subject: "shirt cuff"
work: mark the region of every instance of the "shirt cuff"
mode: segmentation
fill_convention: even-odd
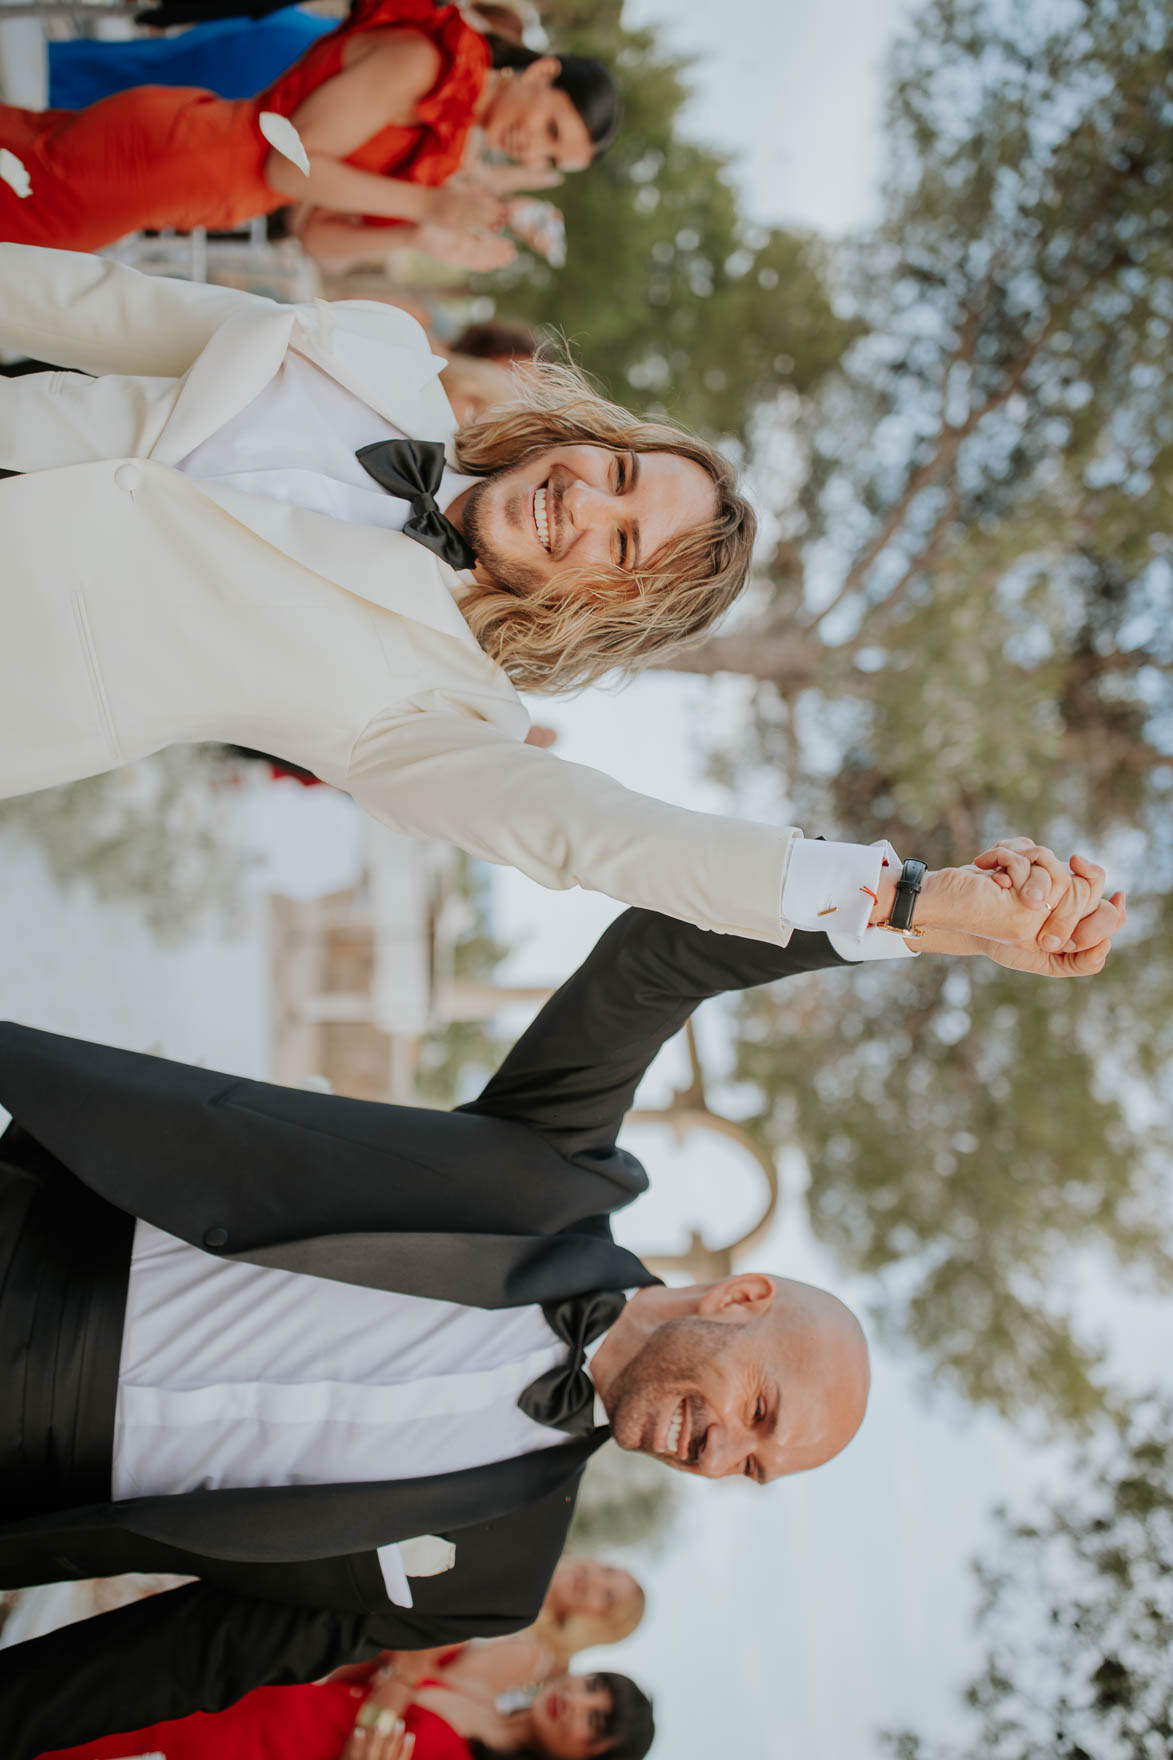
[[[867,926],[883,868],[900,870],[901,860],[886,839],[868,846],[803,838],[792,843],[781,897],[781,919],[790,928],[826,933],[837,954],[851,962],[916,956],[899,933]]]

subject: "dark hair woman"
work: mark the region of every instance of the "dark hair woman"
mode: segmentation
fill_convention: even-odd
[[[516,1706],[446,1688],[442,1677],[406,1682],[395,1672],[379,1669],[365,1683],[344,1677],[304,1686],[258,1688],[220,1713],[203,1713],[43,1754],[41,1760],[228,1760],[496,1760],[507,1755],[516,1760],[644,1760],[654,1737],[653,1709],[643,1692],[625,1676],[615,1674],[561,1675],[542,1683],[539,1689],[499,1697],[518,1699]]]
[[[549,57],[474,30],[455,6],[435,7],[430,0],[358,0],[344,24],[312,45],[276,82],[254,98],[232,102],[195,87],[137,86],[79,111],[0,110],[0,239],[92,251],[140,227],[224,229],[295,200],[382,227],[399,223],[490,232],[505,223],[504,203],[483,190],[448,187],[475,126],[490,149],[535,174],[583,169],[613,140],[622,112],[614,83],[603,65],[577,57]]]

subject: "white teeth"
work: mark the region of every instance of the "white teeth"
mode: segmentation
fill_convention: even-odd
[[[682,1429],[684,1410],[682,1402],[678,1407],[668,1430],[666,1441],[666,1452],[672,1455],[676,1452]]]
[[[546,486],[541,486],[534,493],[534,515],[540,541],[546,550],[550,551],[550,537],[547,506],[547,493]]]

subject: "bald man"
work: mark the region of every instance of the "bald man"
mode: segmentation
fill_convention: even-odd
[[[378,1648],[418,1648],[521,1628],[534,1620],[566,1537],[584,1464],[607,1436],[685,1473],[766,1481],[820,1465],[848,1443],[865,1413],[868,1354],[857,1322],[832,1295],[756,1272],[686,1289],[667,1288],[611,1237],[608,1216],[647,1187],[646,1173],[615,1139],[649,1061],[707,995],[847,962],[822,935],[796,933],[786,948],[725,936],[635,909],[623,915],[533,1022],[478,1099],[452,1113],[371,1104],[270,1086],[16,1027],[0,1028],[0,1102],[14,1118],[0,1149],[0,1586],[146,1570],[194,1576],[196,1583],[0,1653],[0,1722],[10,1760],[229,1703],[263,1681],[309,1680]],[[916,947],[990,955],[1037,972],[1097,970],[1121,912],[1083,872],[1026,905],[1044,865],[1007,854],[1021,874],[1009,890],[975,868],[927,877]],[[1040,953],[1037,934],[1079,920],[1068,952]],[[965,923],[1005,934],[997,944],[957,928]]]

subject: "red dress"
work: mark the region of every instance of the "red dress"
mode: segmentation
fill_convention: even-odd
[[[0,145],[21,160],[31,184],[31,195],[21,198],[0,171],[0,240],[92,251],[138,229],[230,229],[283,205],[289,198],[271,190],[262,177],[270,147],[257,120],[265,110],[291,116],[314,90],[341,72],[344,48],[354,35],[382,27],[407,26],[428,36],[444,59],[436,84],[416,108],[417,123],[388,126],[349,155],[346,162],[361,169],[435,187],[458,169],[491,61],[488,46],[451,5],[437,9],[430,0],[358,0],[345,24],[318,41],[268,89],[250,100],[229,101],[195,88],[139,86],[80,110],[30,111],[0,104]]]
[[[340,1681],[308,1685],[258,1688],[223,1711],[212,1714],[200,1713],[41,1755],[39,1760],[136,1760],[140,1756],[163,1756],[165,1760],[339,1760],[368,1689]],[[470,1746],[441,1717],[414,1704],[404,1714],[405,1725],[415,1737],[413,1760],[472,1760]]]

